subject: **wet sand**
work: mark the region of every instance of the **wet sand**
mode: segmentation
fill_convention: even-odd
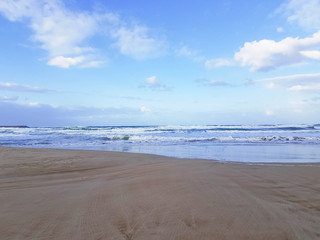
[[[238,163],[226,163],[207,160],[177,159],[153,155],[94,151],[38,149],[8,148],[0,147],[0,239],[72,239],[76,240],[107,239],[131,239],[160,240],[179,239],[183,240],[194,239],[267,239],[320,239],[320,164],[273,164],[261,165]]]

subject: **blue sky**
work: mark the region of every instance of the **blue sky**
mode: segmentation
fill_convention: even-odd
[[[292,124],[303,123],[310,124],[320,122],[320,0],[257,1],[231,1],[179,0],[175,1],[159,0],[152,1],[132,0],[87,1],[65,0],[42,1],[38,0],[1,0],[0,5],[0,125],[12,125],[21,124],[33,126],[95,125],[218,124]]]

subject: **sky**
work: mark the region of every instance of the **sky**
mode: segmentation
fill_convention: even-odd
[[[140,0],[0,0],[0,125],[56,126],[121,125],[193,125],[236,124],[308,124],[319,123],[320,114],[320,0],[272,0],[268,1],[252,0],[234,1],[202,0],[156,0],[152,1]]]

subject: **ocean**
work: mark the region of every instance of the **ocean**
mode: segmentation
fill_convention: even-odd
[[[222,161],[251,162],[284,162],[297,163],[320,162],[320,124],[312,125],[230,125],[190,126],[104,126],[50,127],[0,127],[0,146],[40,148],[78,149],[146,153],[182,158],[212,159]]]

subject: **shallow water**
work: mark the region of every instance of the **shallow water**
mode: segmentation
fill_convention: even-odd
[[[214,159],[224,161],[259,162],[320,162],[320,125],[266,125],[254,126],[240,125],[224,126],[221,125],[217,126],[131,126],[123,127],[108,126],[74,127],[22,128],[16,128],[10,127],[4,128],[0,128],[0,146],[48,148],[81,149],[117,151],[143,153],[149,153],[184,158],[193,158]]]

